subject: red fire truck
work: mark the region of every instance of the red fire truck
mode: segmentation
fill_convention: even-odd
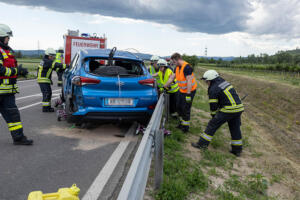
[[[78,50],[83,49],[100,48],[102,49],[107,48],[107,39],[105,36],[99,37],[94,33],[93,35],[86,33],[79,34],[79,30],[76,31],[68,30],[68,32],[64,37],[64,56],[65,64],[69,65],[71,61],[75,55]]]

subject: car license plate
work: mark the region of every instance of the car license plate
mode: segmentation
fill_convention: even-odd
[[[115,106],[132,106],[133,104],[133,99],[129,98],[108,98],[108,102],[107,100],[108,105]]]

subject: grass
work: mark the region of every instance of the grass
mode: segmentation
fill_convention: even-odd
[[[205,192],[208,187],[208,178],[201,169],[199,165],[194,161],[185,156],[185,151],[183,145],[188,137],[175,128],[177,122],[172,119],[169,125],[169,129],[172,131],[172,135],[166,138],[164,146],[165,151],[164,160],[164,180],[161,188],[155,196],[156,199],[165,200],[182,200],[187,198],[190,193],[199,192]],[[191,131],[197,131],[195,129]]]
[[[18,64],[22,64],[23,67],[28,69],[29,73],[26,78],[27,79],[32,79],[36,78],[36,74],[38,66],[41,60],[41,59],[24,58],[20,58],[22,59],[17,59],[18,63]],[[20,77],[19,79],[24,79],[24,77]]]
[[[268,80],[278,82],[285,83],[291,85],[300,87],[300,78],[299,74],[295,73],[283,72],[275,72],[256,70],[240,69],[236,69],[221,67],[216,67],[216,65],[212,65],[202,64],[198,66],[205,69],[214,69],[218,71],[220,73],[225,72],[229,72],[233,74],[250,76],[251,77],[259,78],[264,80]]]
[[[280,182],[283,178],[278,175],[273,175],[270,179],[263,175],[263,169],[257,169],[256,163],[250,160],[243,165],[252,169],[250,174],[244,174],[239,171],[241,165],[240,160],[228,152],[231,140],[227,125],[222,126],[215,134],[208,150],[194,150],[197,152],[189,152],[187,145],[190,145],[190,141],[196,141],[205,127],[209,118],[209,109],[207,97],[207,87],[201,82],[193,103],[194,109],[192,113],[192,126],[189,134],[185,135],[175,128],[177,121],[171,119],[168,125],[168,129],[172,130],[172,135],[165,138],[164,149],[164,180],[161,189],[153,195],[155,199],[162,200],[204,199],[234,200],[249,199],[259,200],[270,199],[275,199],[275,197],[269,196],[267,191],[272,184]],[[260,152],[251,145],[249,138],[253,130],[249,124],[245,122],[242,126],[244,148],[251,152],[250,155],[253,159],[258,159],[264,155]],[[218,184],[213,181],[217,178],[224,181]],[[196,154],[191,157],[192,153]]]

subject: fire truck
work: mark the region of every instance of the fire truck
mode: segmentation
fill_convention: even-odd
[[[68,30],[68,32],[64,37],[64,58],[65,64],[69,65],[78,50],[83,49],[91,49],[98,48],[103,49],[107,48],[107,39],[104,35],[100,37],[95,33],[92,36],[88,33],[79,33],[79,30],[75,31],[71,30]]]

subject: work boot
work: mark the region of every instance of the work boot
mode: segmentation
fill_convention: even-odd
[[[206,144],[201,144],[197,142],[198,143],[191,143],[192,146],[199,149],[203,149],[204,150],[208,148],[208,145]]]
[[[50,107],[43,107],[43,110],[41,111],[46,112],[54,112],[54,108]]]
[[[230,150],[230,154],[231,153],[236,156],[239,157],[240,157],[241,153],[241,151],[238,151]]]
[[[26,136],[22,136],[22,138],[18,140],[14,140],[13,144],[16,145],[32,145],[33,144],[33,140],[27,139],[27,137]]]
[[[238,157],[240,157],[240,156],[242,152],[242,146],[239,146],[231,145],[232,149],[230,152],[231,153]]]

